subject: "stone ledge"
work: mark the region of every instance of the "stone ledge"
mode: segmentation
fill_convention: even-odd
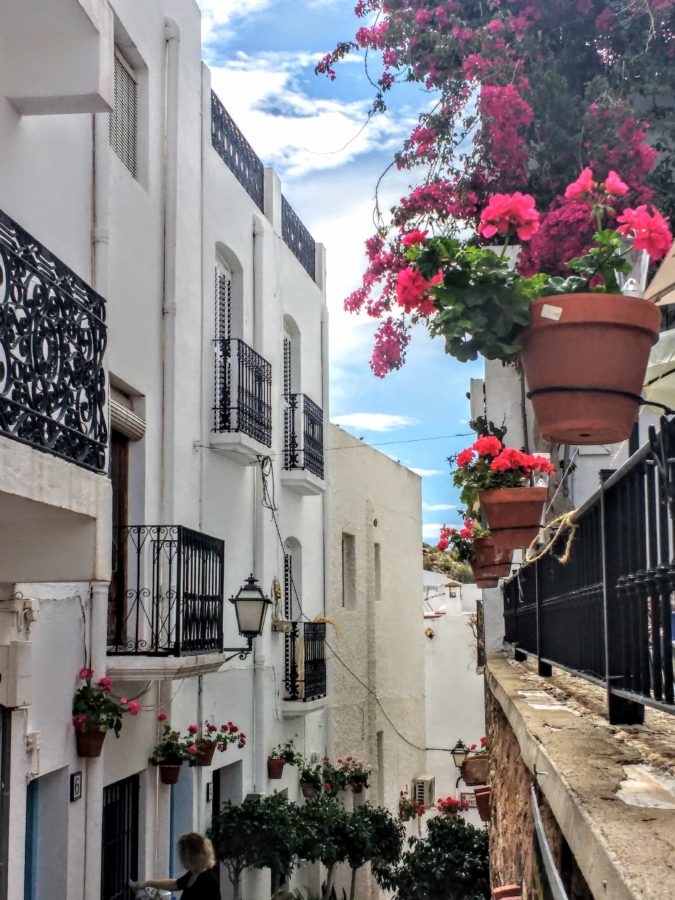
[[[672,886],[675,881],[675,810],[629,806],[618,798],[617,793],[627,776],[625,767],[647,761],[636,747],[626,743],[606,721],[554,696],[558,676],[548,679],[539,678],[525,666],[496,654],[490,657],[486,671],[487,686],[504,713],[518,741],[523,761],[530,771],[544,772],[536,780],[559,826],[594,897],[604,900],[668,900],[673,896]],[[588,692],[588,683],[565,674],[562,699],[572,699],[574,683],[578,682],[583,696]],[[551,703],[528,703],[522,692],[543,691],[551,697]]]

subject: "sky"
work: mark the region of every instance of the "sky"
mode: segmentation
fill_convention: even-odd
[[[314,75],[314,64],[340,40],[352,38],[357,24],[353,11],[354,0],[198,0],[203,16],[203,57],[211,69],[213,88],[264,163],[274,167],[281,177],[284,194],[316,240],[326,245],[331,367],[330,420],[422,475],[424,539],[435,543],[441,524],[457,524],[457,493],[451,483],[447,458],[470,443],[468,391],[470,378],[482,377],[482,363],[460,364],[444,353],[442,339],[431,340],[422,326],[416,329],[405,366],[381,380],[375,377],[368,366],[376,321],[344,312],[342,302],[359,284],[365,265],[364,242],[372,233],[375,183],[429,101],[417,85],[405,85],[390,94],[388,111],[364,127],[373,94],[361,58],[355,54],[337,66],[336,81]],[[405,194],[411,174],[393,171],[385,180],[379,197],[385,210]]]

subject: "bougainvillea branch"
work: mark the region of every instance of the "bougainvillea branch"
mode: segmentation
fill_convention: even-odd
[[[352,41],[341,42],[317,65],[317,72],[335,80],[338,63],[353,51],[368,54],[368,69],[379,58],[380,76],[368,75],[376,88],[372,113],[385,110],[389,93],[401,82],[414,82],[423,87],[424,113],[393,159],[397,168],[414,173],[418,180],[392,210],[387,223],[377,218],[378,232],[367,244],[368,263],[361,286],[346,301],[347,310],[363,311],[380,322],[371,367],[380,376],[403,364],[412,324],[428,318],[429,308],[400,308],[399,274],[406,268],[404,237],[408,231],[425,230],[435,237],[473,232],[477,244],[498,240],[503,230],[483,218],[490,199],[500,195],[532,197],[540,218],[523,232],[527,243],[518,265],[522,274],[570,275],[565,263],[588,252],[596,230],[587,195],[565,195],[565,190],[587,167],[616,201],[604,211],[605,227],[615,227],[627,208],[642,212],[636,230],[652,227],[646,219],[656,203],[665,214],[673,213],[672,174],[675,163],[675,119],[672,115],[672,98],[675,87],[675,0],[569,0],[565,3],[534,0],[361,0],[354,7],[359,26]]]

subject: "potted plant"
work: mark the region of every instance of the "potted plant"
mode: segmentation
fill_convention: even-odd
[[[75,731],[78,756],[84,758],[97,758],[101,755],[103,743],[108,730],[112,730],[118,739],[122,726],[122,718],[125,712],[136,716],[140,708],[140,704],[134,700],[129,701],[124,698],[119,698],[113,695],[111,678],[103,677],[93,684],[94,670],[85,666],[79,672],[78,677],[83,683],[76,691],[73,698],[72,713],[72,721]]]
[[[426,809],[413,798],[409,796],[407,788],[405,790],[401,790],[398,803],[399,817],[402,821],[408,821],[424,815]]]
[[[365,788],[369,788],[369,777],[372,767],[368,766],[362,761],[351,755],[343,759],[338,759],[337,762],[346,780],[347,786],[349,786],[354,794],[361,794]]]
[[[280,744],[272,750],[267,760],[268,776],[272,780],[281,779],[285,764],[292,766],[301,765],[303,761],[302,754],[296,750],[293,737],[290,740],[283,744]]]
[[[300,786],[302,794],[305,798],[312,798],[321,790],[322,784],[322,767],[318,764],[313,765],[305,761],[303,761],[300,767]]]
[[[462,778],[467,786],[482,785],[486,783],[488,775],[488,749],[486,737],[481,737],[480,741],[480,745],[472,744],[469,753],[462,762],[461,769]]]
[[[229,744],[236,744],[241,750],[246,744],[246,734],[240,731],[237,725],[231,721],[219,727],[212,722],[206,721],[200,724],[193,723],[188,726],[188,735],[185,740],[185,746],[191,766],[203,767],[211,764],[215,751],[224,752]]]
[[[510,574],[512,555],[512,549],[500,549],[491,537],[490,531],[484,528],[474,518],[466,518],[461,529],[442,527],[437,548],[444,551],[450,548],[457,560],[470,563],[476,584],[480,587],[495,587],[498,578]]]
[[[464,811],[469,810],[469,805],[467,802],[459,800],[453,797],[449,796],[448,797],[439,799],[437,803],[437,811],[444,814],[449,817],[454,816],[460,809]]]
[[[512,363],[520,356],[540,432],[546,441],[583,444],[613,443],[627,437],[636,417],[650,349],[658,338],[660,313],[653,303],[636,296],[640,289],[634,279],[623,280],[633,269],[629,256],[635,251],[646,251],[653,261],[663,257],[673,242],[666,221],[655,208],[643,204],[631,209],[620,202],[629,189],[613,170],[603,183],[597,184],[589,167],[567,189],[565,196],[583,207],[596,229],[585,253],[560,261],[561,276],[536,271],[535,261],[527,263],[528,275],[513,267],[506,254],[509,237],[515,232],[524,244],[538,231],[539,219],[532,196],[518,193],[493,195],[481,212],[478,233],[485,238],[503,234],[505,241],[501,254],[456,238],[419,236],[405,252],[409,265],[397,275],[399,303],[428,319],[430,332],[445,337],[447,351],[459,360],[475,359],[478,354]],[[609,217],[617,227],[603,227]]]
[[[154,749],[149,761],[151,765],[159,767],[160,779],[164,784],[174,784],[178,781],[183,763],[198,752],[193,740],[191,745],[193,749],[192,752],[188,752],[188,739],[181,737],[180,732],[174,730],[166,720],[166,714],[160,713],[157,720],[163,724],[161,737]]]
[[[494,547],[500,550],[507,550],[527,547],[538,534],[543,507],[548,495],[546,480],[553,470],[550,460],[542,456],[528,454],[514,448],[506,447],[496,435],[480,435],[475,442],[451,460],[455,465],[452,482],[460,489],[460,497],[468,509],[474,509],[479,503],[484,512],[490,531],[490,538]]]
[[[476,806],[482,821],[486,822],[490,820],[491,806],[491,788],[488,784],[484,786],[475,788]]]
[[[347,773],[343,765],[338,761],[337,765],[333,764],[328,757],[324,757],[322,761],[321,771],[322,785],[322,791],[332,797],[337,797],[341,791],[346,791],[349,785]]]

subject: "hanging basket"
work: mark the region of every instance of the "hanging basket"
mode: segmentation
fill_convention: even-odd
[[[103,744],[108,731],[92,730],[83,731],[75,730],[77,753],[78,757],[83,758],[98,758],[101,756]]]
[[[178,782],[181,772],[182,762],[177,764],[162,763],[159,766],[160,781],[164,784],[170,785],[175,784]]]
[[[408,811],[400,811],[400,819],[405,822],[410,821],[411,817],[411,813]]]
[[[462,778],[467,786],[483,785],[486,783],[488,775],[488,758],[487,754],[477,754],[466,757],[463,761],[461,767],[461,772]]]
[[[207,742],[201,743],[199,742],[196,744],[197,748],[197,752],[192,759],[192,763],[194,766],[201,767],[209,766],[212,762],[216,747],[216,743]]]
[[[273,780],[277,780],[282,778],[282,776],[286,760],[278,758],[268,757],[267,762],[268,777]]]
[[[510,549],[499,549],[490,537],[476,539],[474,544],[475,558],[470,564],[477,587],[496,587],[497,579],[509,575],[511,570],[511,561],[514,552]]]
[[[490,539],[495,547],[501,550],[523,549],[529,547],[538,534],[544,505],[548,497],[548,489],[544,487],[521,487],[484,490],[479,492],[479,502],[485,514],[490,530]]]
[[[357,783],[351,783],[351,790],[353,794],[363,794],[364,786],[362,782]]]
[[[531,303],[531,323],[518,340],[522,348],[521,360],[539,430],[545,440],[556,443],[587,445],[619,442],[628,438],[638,415],[639,403],[651,347],[659,340],[660,310],[653,302],[639,298],[612,294],[575,294],[540,298]]]
[[[303,797],[308,798],[312,798],[317,794],[317,789],[315,785],[310,782],[300,781],[300,786]]]
[[[491,786],[484,786],[475,789],[476,806],[482,821],[487,823],[490,819],[491,805]]]

